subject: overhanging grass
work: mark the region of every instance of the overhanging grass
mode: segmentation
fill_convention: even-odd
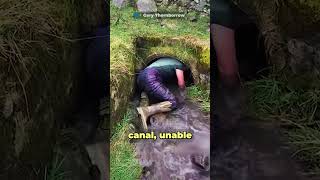
[[[210,90],[206,90],[203,88],[195,85],[187,88],[187,93],[188,97],[192,97],[190,98],[196,101],[199,102],[200,102],[201,108],[202,110],[206,112],[210,112]]]
[[[249,88],[249,113],[260,119],[279,122],[285,134],[289,140],[289,142],[296,151],[293,156],[307,164],[307,173],[316,174],[320,174],[319,164],[320,160],[320,113],[319,109],[320,101],[320,89],[312,86],[302,88],[302,86],[297,85],[298,80],[293,81],[291,80],[278,80],[278,78],[270,77],[266,77],[266,78],[249,82],[245,85]]]
[[[199,58],[195,55],[194,50],[194,49],[189,48],[189,47],[177,45],[175,46],[171,46],[163,44],[162,45],[146,48],[144,48],[140,49],[139,54],[136,55],[139,57],[137,57],[141,62],[149,56],[151,55],[158,54],[163,54],[171,56],[176,57],[182,60],[193,60],[195,61]]]
[[[110,149],[110,176],[112,180],[129,180],[138,179],[141,173],[142,169],[138,161],[135,156],[134,145],[129,142],[128,135],[131,130],[132,124],[131,126],[131,121],[133,117],[133,113],[129,111],[124,117],[122,121],[118,123],[111,138]]]
[[[55,130],[52,124],[60,124],[52,118],[51,110],[59,106],[62,99],[54,98],[65,93],[60,81],[57,81],[59,76],[63,76],[65,78],[64,74],[69,72],[62,70],[62,64],[67,64],[64,58],[68,53],[66,43],[55,37],[60,37],[69,32],[68,27],[72,27],[76,16],[69,15],[65,12],[76,12],[75,6],[66,6],[72,0],[40,0],[36,1],[30,0],[4,0],[0,4],[0,81],[3,82],[0,88],[0,100],[3,101],[2,97],[9,97],[11,92],[15,92],[22,99],[15,103],[15,112],[10,107],[10,102],[5,108],[8,114],[19,112],[21,116],[15,123],[13,119],[8,119],[10,126],[6,128],[8,134],[0,138],[2,159],[4,163],[8,163],[8,158],[15,157],[20,159],[24,159],[24,162],[11,161],[18,164],[27,162],[29,163],[23,165],[29,168],[38,169],[45,168],[41,165],[47,162],[51,153],[51,144],[54,144],[55,140],[51,135]],[[6,152],[5,147],[11,147],[13,142],[18,148],[16,152],[11,150]],[[58,177],[51,172],[46,175],[48,179]],[[15,168],[18,172],[22,166],[13,165],[11,168]],[[19,134],[12,143],[12,137],[15,134]],[[1,102],[0,109],[3,109],[3,102]],[[44,103],[42,99],[48,99]],[[43,176],[43,173],[35,175]],[[41,146],[42,152],[38,151]],[[10,128],[16,126],[20,128]],[[35,173],[30,172],[31,175]]]

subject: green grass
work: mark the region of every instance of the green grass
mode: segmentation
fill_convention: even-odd
[[[142,36],[150,36],[158,35],[162,36],[164,35],[172,37],[179,36],[188,35],[192,35],[201,39],[207,40],[209,36],[208,27],[209,17],[199,17],[199,20],[196,22],[192,22],[187,19],[181,19],[183,18],[175,19],[165,19],[161,20],[153,18],[143,18],[135,19],[132,14],[138,10],[130,7],[126,7],[120,10],[112,5],[110,10],[111,14],[110,18],[111,30],[111,36],[117,37],[117,38],[121,37],[122,40],[127,40],[137,35]],[[193,16],[191,14],[186,17]],[[161,22],[165,26],[161,26]]]
[[[192,22],[187,19],[164,19],[162,20],[150,18],[143,18],[135,19],[132,14],[137,11],[131,7],[125,7],[120,10],[111,3],[110,4],[110,25],[111,23],[110,31],[110,60],[111,78],[115,81],[124,75],[131,76],[134,70],[133,61],[139,60],[135,53],[136,48],[134,43],[135,37],[164,37],[168,38],[186,36],[192,36],[203,41],[209,41],[209,35],[208,28],[209,17],[204,17],[200,16],[198,22]],[[180,49],[179,52],[184,51],[184,49]],[[191,13],[188,17],[192,16]]]
[[[45,179],[43,180],[65,180],[68,174],[69,173],[65,171],[62,166],[65,159],[65,158],[60,155],[57,152],[56,155],[50,167],[45,169]]]
[[[293,156],[307,164],[306,172],[312,174],[316,174],[320,175],[320,170],[319,166],[320,160],[320,113],[319,109],[320,101],[320,89],[314,86],[309,85],[305,87],[301,86],[299,88],[298,80],[293,81],[292,80],[287,80],[271,77],[266,77],[266,78],[249,82],[246,85],[249,91],[249,106],[248,113],[260,119],[268,121],[274,121],[280,123],[283,131],[289,141],[289,143],[296,151]],[[309,84],[314,83],[309,79]]]
[[[188,97],[192,97],[190,98],[196,101],[199,102],[200,102],[201,109],[206,112],[210,112],[210,90],[206,90],[203,88],[195,85],[187,88],[187,93]]]
[[[151,47],[143,49],[143,53],[142,53],[137,56],[140,56],[140,59],[143,59],[147,57],[148,55],[153,54],[157,54],[161,53],[170,55],[174,55],[177,57],[181,57],[179,58],[183,60],[186,59],[197,59],[196,55],[195,54],[194,49],[184,46],[181,44],[175,46],[163,45]]]
[[[115,129],[111,138],[110,149],[110,176],[112,180],[131,180],[138,179],[141,173],[142,169],[138,161],[135,156],[135,152],[134,145],[130,143],[128,138],[128,134],[131,130],[132,124],[131,126],[131,121],[133,117],[133,113],[129,111],[124,117],[122,121],[118,123]]]

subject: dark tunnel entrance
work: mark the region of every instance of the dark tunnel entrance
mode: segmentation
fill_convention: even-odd
[[[187,67],[187,71],[185,73],[185,78],[187,79],[185,79],[187,87],[188,86],[190,86],[194,84],[194,80],[193,75],[191,71],[191,69],[188,64],[185,63],[178,58],[176,57],[164,55],[156,55],[158,56],[153,56],[146,59],[146,64],[143,68],[143,69],[160,59],[163,58],[167,58],[174,59],[178,61]],[[177,79],[175,79],[174,82],[176,82],[175,80]]]
[[[236,49],[237,53],[237,57],[239,64],[239,72],[242,79],[246,81],[261,78],[262,76],[266,76],[269,72],[268,71],[268,64],[266,58],[264,43],[264,40],[258,28],[254,23],[249,23],[251,24],[246,24],[241,26],[235,31]]]

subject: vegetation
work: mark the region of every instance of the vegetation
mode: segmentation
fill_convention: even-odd
[[[189,97],[194,100],[201,103],[200,104],[200,105],[203,111],[206,112],[210,112],[210,90],[207,90],[201,87],[195,85],[187,88],[187,93],[188,97]]]
[[[35,2],[30,0],[16,1],[18,0],[9,0],[11,1],[2,2],[0,6],[2,10],[0,16],[3,17],[0,23],[0,32],[1,36],[0,43],[0,57],[1,61],[0,68],[0,78],[9,69],[9,74],[15,76],[15,82],[21,86],[25,100],[25,110],[29,119],[30,115],[28,104],[28,100],[25,87],[27,81],[33,71],[33,67],[34,67],[42,63],[42,68],[49,63],[42,60],[52,60],[57,58],[55,51],[57,47],[53,45],[50,35],[61,35],[63,24],[61,15],[63,10],[57,3],[45,0]]]
[[[10,122],[8,123],[1,123],[1,133],[3,133],[0,139],[1,146],[0,152],[3,156],[2,161],[8,164],[12,158],[20,154],[20,158],[31,159],[31,164],[35,166],[37,159],[32,159],[34,156],[32,148],[36,148],[37,144],[34,143],[34,136],[42,131],[35,128],[34,124],[38,123],[35,118],[31,118],[32,110],[30,106],[34,105],[33,98],[31,94],[30,81],[32,74],[38,74],[39,80],[42,84],[41,78],[47,75],[43,70],[50,62],[57,60],[57,55],[55,51],[60,47],[56,46],[48,34],[60,34],[63,26],[59,20],[63,19],[61,11],[64,10],[55,2],[44,0],[40,1],[22,0],[7,0],[0,3],[0,69],[0,79],[1,83],[0,92],[0,108],[4,111],[4,116],[0,115],[0,122]],[[42,137],[37,137],[38,145],[49,138],[44,133]],[[15,112],[21,113],[17,120],[8,118]],[[16,142],[12,142],[12,137],[18,134],[15,138]],[[9,149],[12,145],[18,147],[15,149]],[[18,104],[13,111],[13,103]],[[46,142],[48,147],[53,142]],[[44,152],[39,152],[39,154],[43,153],[50,154],[44,150]],[[32,168],[39,169],[42,167],[37,166]],[[34,95],[38,92],[32,92]],[[15,125],[19,128],[14,128]]]
[[[137,65],[142,64],[149,55],[160,53],[177,57],[181,59],[193,60],[198,61],[199,59],[206,62],[209,67],[208,49],[206,49],[202,55],[197,49],[189,46],[193,43],[204,44],[205,47],[209,47],[209,34],[208,29],[209,17],[198,16],[197,22],[192,22],[188,19],[167,19],[145,18],[144,17],[134,18],[133,15],[137,10],[131,7],[125,7],[120,10],[110,3],[111,9],[110,22],[111,26],[110,39],[110,68],[111,90],[113,93],[122,93],[114,96],[121,98],[122,105],[113,97],[115,106],[126,106],[127,100],[122,98],[129,96],[132,85],[133,74]],[[110,150],[111,168],[111,179],[137,179],[141,173],[141,168],[135,156],[134,144],[130,144],[127,136],[131,129],[132,112],[128,112],[125,116],[112,130],[111,146]],[[136,40],[140,38],[143,42],[139,44]],[[188,18],[197,14],[191,13],[188,16]],[[121,114],[120,111],[111,111],[114,113]]]
[[[320,5],[320,1],[310,0],[305,0],[303,1],[301,0],[297,2],[292,1],[288,1],[305,15],[308,15],[304,17],[306,18],[304,19],[308,20],[310,19],[312,23],[316,23],[315,24],[319,23],[320,19],[320,13],[319,15]]]
[[[164,37],[168,38],[173,37],[188,36],[192,35],[204,41],[208,41],[209,39],[208,27],[209,17],[205,17],[199,16],[198,22],[192,22],[187,19],[167,19],[145,18],[141,17],[137,19],[133,17],[133,13],[137,11],[131,7],[126,7],[120,10],[116,7],[111,4],[111,14],[110,18],[111,30],[110,42],[111,40],[110,51],[110,58],[111,78],[114,82],[117,79],[122,79],[118,77],[124,75],[122,74],[132,75],[134,68],[133,63],[137,58],[135,55],[135,46],[134,41],[136,37]],[[192,13],[187,16],[190,17],[193,15]],[[182,49],[180,52],[184,51]]]
[[[66,84],[71,81],[69,77],[71,71],[68,71],[70,60],[64,61],[68,58],[70,46],[69,42],[73,32],[78,28],[77,24],[80,1],[68,0],[41,0],[37,1],[29,0],[1,0],[0,5],[0,79],[2,85],[0,88],[0,108],[4,113],[0,115],[0,122],[6,122],[1,124],[1,130],[2,135],[0,139],[1,147],[0,152],[3,156],[1,164],[1,167],[8,166],[7,172],[18,172],[22,171],[22,173],[13,173],[18,177],[11,177],[17,179],[25,178],[25,176],[36,177],[43,177],[44,167],[52,157],[52,150],[56,140],[54,134],[56,134],[59,123],[57,119],[56,112],[61,110],[68,100],[62,101],[66,95],[65,88]],[[62,179],[60,157],[55,159],[52,165],[46,169],[45,179]],[[38,173],[31,171],[25,169],[41,169]]]
[[[134,18],[133,15],[137,10],[131,7],[126,7],[119,9],[110,3],[111,8],[110,17],[110,43],[110,82],[112,98],[111,103],[111,111],[112,127],[119,118],[118,114],[122,114],[126,111],[128,99],[132,91],[135,70],[139,69],[145,62],[147,57],[160,53],[173,56],[189,62],[200,63],[204,63],[210,67],[209,54],[209,16],[198,16],[197,21],[190,21],[189,18],[197,14],[192,13],[188,14],[186,19],[181,18],[171,19],[146,18],[144,17]]]
[[[138,179],[141,173],[142,169],[138,161],[135,156],[135,150],[134,145],[129,142],[128,135],[133,127],[131,123],[133,118],[133,112],[128,111],[128,113],[124,116],[122,122],[118,123],[111,138],[110,149],[110,176],[112,180],[129,180]]]
[[[290,144],[297,151],[292,155],[307,165],[306,173],[311,174],[320,174],[319,164],[320,160],[320,112],[319,108],[320,102],[320,95],[319,80],[312,81],[311,79],[307,80],[301,77],[297,78],[282,78],[272,76],[261,79],[246,83],[249,90],[249,113],[260,119],[280,123],[284,133],[288,139]]]
[[[67,176],[68,173],[66,172],[65,171],[62,166],[65,159],[62,156],[57,153],[50,167],[45,169],[45,180],[64,180]]]

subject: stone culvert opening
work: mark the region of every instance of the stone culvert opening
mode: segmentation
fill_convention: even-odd
[[[154,62],[161,58],[172,58],[177,60],[187,66],[189,70],[185,73],[186,81],[186,86],[197,85],[201,86],[206,89],[209,89],[210,77],[209,55],[203,55],[209,52],[209,47],[207,50],[204,45],[198,44],[183,44],[186,40],[188,43],[188,38],[167,38],[141,37],[137,37],[135,40],[135,45],[136,57],[134,60],[134,70],[135,74],[134,77],[133,82],[136,82],[138,72]],[[136,83],[134,83],[133,92],[131,99],[137,98],[136,89]],[[172,82],[168,85],[173,88],[175,87]],[[207,58],[207,60],[203,60]]]
[[[210,67],[209,47],[199,42],[191,43],[192,39],[187,37],[179,39],[179,38],[163,38],[137,37],[136,40],[136,51],[137,57],[134,62],[134,68],[136,72],[146,67],[157,60],[164,57],[177,59],[178,60],[189,68],[191,72],[186,72],[191,75],[188,77],[189,85],[196,84],[200,84],[204,86],[208,85],[209,81]]]

